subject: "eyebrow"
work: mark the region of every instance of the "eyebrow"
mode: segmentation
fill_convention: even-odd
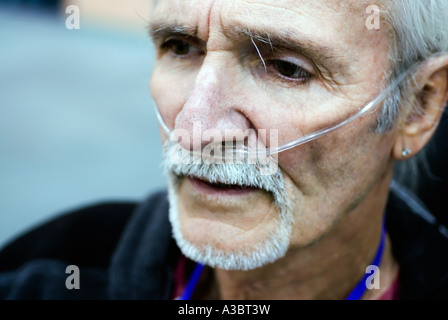
[[[304,56],[309,59],[320,74],[318,65],[325,69],[331,78],[333,78],[333,74],[337,72],[343,73],[347,69],[342,60],[342,56],[335,54],[335,50],[328,46],[319,43],[302,35],[300,37],[290,30],[280,29],[269,31],[260,30],[239,26],[223,29],[224,36],[229,39],[236,42],[256,40],[256,41],[265,45],[270,46],[271,50],[278,49],[286,49]],[[196,26],[174,24],[163,22],[152,22],[149,26],[149,33],[154,42],[171,37],[197,38],[198,31]],[[197,40],[201,41],[206,42],[202,39]]]
[[[149,34],[151,38],[152,38],[154,42],[160,41],[171,36],[192,37],[197,37],[197,28],[192,26],[184,25],[172,24],[161,22],[152,22],[149,26]]]

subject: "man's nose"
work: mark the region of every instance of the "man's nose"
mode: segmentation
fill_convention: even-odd
[[[236,71],[233,71],[222,63],[205,58],[196,78],[191,92],[175,121],[175,129],[181,129],[189,134],[189,139],[183,139],[180,142],[183,147],[189,150],[194,150],[202,148],[211,142],[218,143],[226,142],[230,139],[235,140],[241,140],[241,133],[250,128],[250,122],[243,113],[243,109],[241,105],[238,101],[243,101],[242,97],[235,96],[237,91],[236,88],[238,85]]]

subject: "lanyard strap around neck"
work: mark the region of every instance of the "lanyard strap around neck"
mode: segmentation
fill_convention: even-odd
[[[203,270],[204,266],[203,264],[197,263],[189,280],[180,298],[180,300],[191,300],[194,290],[199,280]]]
[[[358,283],[347,297],[346,300],[359,300],[367,289],[366,283],[367,279],[370,275],[371,274],[365,273],[361,280]],[[384,223],[383,221],[382,228],[380,242],[376,253],[371,265],[378,267],[380,267],[379,266],[381,262],[384,250],[386,233],[385,230]]]

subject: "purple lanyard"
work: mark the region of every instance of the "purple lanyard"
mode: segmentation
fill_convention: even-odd
[[[195,288],[204,268],[204,264],[197,263],[194,270],[192,275],[189,280],[179,300],[191,300],[192,295]]]
[[[197,263],[193,272],[179,300],[190,300],[197,284],[199,280],[204,268],[204,264]],[[367,289],[366,284],[366,280],[370,275],[366,273],[363,277],[354,288],[345,300],[359,300]],[[375,256],[371,264],[377,267],[379,267],[383,254],[385,242],[385,228],[383,223],[380,242]]]
[[[358,283],[347,297],[345,300],[359,300],[367,289],[366,284],[366,282],[367,278],[371,275],[366,273],[363,277]],[[378,267],[380,267],[379,266],[381,262],[384,250],[385,240],[385,233],[386,235],[384,224],[383,222],[382,228],[380,242],[375,256],[371,264],[372,265]]]

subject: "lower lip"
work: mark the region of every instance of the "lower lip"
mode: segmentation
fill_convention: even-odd
[[[223,188],[219,188],[199,179],[191,177],[188,177],[189,182],[193,185],[194,188],[200,192],[210,195],[231,196],[239,196],[248,194],[260,190],[260,189],[253,187],[245,187]]]

